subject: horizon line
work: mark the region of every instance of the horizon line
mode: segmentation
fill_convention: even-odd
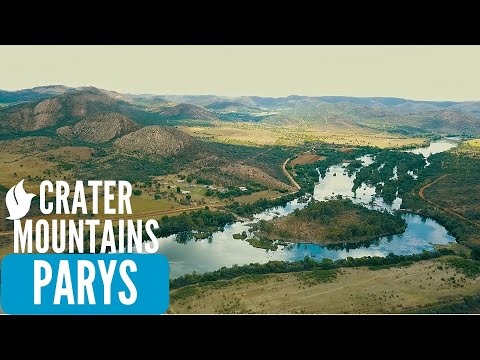
[[[212,93],[201,93],[197,94],[189,93],[157,93],[147,92],[143,93],[129,92],[121,92],[117,90],[113,90],[91,85],[71,86],[63,84],[49,84],[47,85],[38,85],[24,88],[8,89],[0,88],[0,91],[11,92],[18,92],[37,88],[54,87],[63,87],[71,89],[91,88],[118,93],[118,94],[144,96],[148,95],[157,96],[215,96],[231,98],[254,97],[267,98],[271,98],[275,99],[291,97],[295,96],[311,98],[341,97],[352,98],[361,98],[365,99],[380,98],[384,99],[388,98],[406,100],[420,102],[453,102],[457,103],[472,102],[479,102],[480,100],[438,100],[418,99],[406,97],[382,95],[381,96],[375,95],[370,96],[362,95],[306,95],[290,93],[289,95],[276,96],[266,95],[224,95]]]

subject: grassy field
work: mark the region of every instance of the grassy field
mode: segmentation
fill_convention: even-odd
[[[262,198],[271,199],[273,199],[282,196],[283,194],[277,191],[273,190],[263,190],[265,191],[260,191],[249,195],[245,195],[239,196],[234,198],[234,201],[236,201],[242,204],[248,203],[252,203]]]
[[[349,129],[340,129],[326,126],[321,129],[313,129],[294,127],[284,127],[259,124],[231,123],[233,124],[222,124],[218,126],[204,127],[181,127],[182,130],[194,136],[218,142],[256,146],[269,145],[289,145],[291,146],[300,145],[307,141],[319,141],[330,143],[358,146],[377,146],[382,148],[391,147],[400,147],[410,145],[420,145],[424,143],[426,139],[418,138],[412,138],[364,129],[355,128]]]
[[[305,164],[310,164],[320,160],[324,160],[327,158],[324,156],[315,155],[313,154],[306,153],[299,156],[290,162],[290,166],[294,166],[298,164],[302,165]]]
[[[471,139],[462,143],[455,151],[460,154],[473,157],[477,157],[480,156],[480,139]]]
[[[39,158],[39,155],[35,155],[24,157],[18,154],[14,154],[0,150],[0,162],[1,166],[0,177],[0,184],[10,187],[18,183],[21,179],[25,179],[29,176],[34,177],[45,177],[45,171],[55,171],[58,165],[53,162]],[[25,181],[25,190],[31,191],[39,187],[30,181]],[[59,178],[63,179],[63,176]]]
[[[233,280],[219,281],[198,286],[188,286],[171,291],[171,303],[169,311],[173,313],[405,313],[414,312],[434,305],[455,303],[465,296],[480,293],[480,277],[468,277],[447,263],[447,258],[418,262],[406,267],[372,270],[365,268],[353,268],[336,270],[335,274],[309,272],[250,276],[246,275]]]
[[[472,140],[467,140],[466,143],[467,144],[470,146],[476,147],[480,148],[480,139],[470,139]]]

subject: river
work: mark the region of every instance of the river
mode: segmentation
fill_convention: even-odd
[[[456,241],[445,228],[433,220],[409,213],[401,215],[407,222],[407,230],[401,234],[379,238],[366,244],[346,244],[335,247],[312,244],[298,244],[278,245],[278,249],[274,251],[252,247],[246,240],[233,239],[233,235],[245,231],[251,237],[249,231],[251,224],[263,219],[268,220],[278,216],[284,216],[304,207],[307,204],[296,199],[283,206],[271,208],[254,215],[253,221],[238,221],[213,234],[209,239],[195,240],[183,235],[173,235],[159,239],[159,253],[166,255],[170,263],[170,274],[171,278],[194,272],[201,273],[216,270],[224,266],[228,267],[253,263],[265,263],[272,260],[294,261],[303,259],[306,255],[318,260],[325,258],[334,260],[350,257],[377,256],[385,256],[389,254],[406,255],[434,249],[434,245],[443,245]],[[352,193],[353,182],[357,174],[347,175],[345,163],[331,166],[323,179],[320,175],[312,197],[320,201],[326,201],[338,195],[352,199],[354,203],[361,204],[371,209],[394,211],[399,209],[402,201],[398,196],[391,205],[375,194],[375,187],[363,184]],[[430,143],[428,147],[420,148],[408,151],[423,154],[428,165],[428,157],[433,154],[451,149],[458,143],[457,139],[441,139]],[[374,163],[375,159],[368,155],[359,158],[365,166]]]
[[[431,142],[428,146],[416,148],[408,151],[416,154],[420,154],[424,156],[426,163],[425,167],[430,165],[428,157],[434,154],[442,152],[447,151],[457,146],[461,139],[457,137],[448,137],[450,138],[445,138]]]
[[[278,216],[284,216],[304,207],[307,203],[297,200],[288,203],[284,206],[271,208],[254,215],[254,220],[244,222],[240,221],[226,226],[223,230],[215,232],[210,239],[196,240],[180,235],[174,235],[159,239],[159,252],[167,256],[170,263],[170,277],[174,278],[192,272],[201,273],[216,270],[224,266],[228,267],[253,263],[265,263],[271,260],[293,261],[303,259],[306,255],[318,260],[325,258],[334,260],[350,257],[377,256],[385,256],[392,252],[398,255],[407,255],[433,249],[435,245],[442,245],[456,241],[445,228],[431,219],[408,213],[402,215],[407,223],[407,230],[402,234],[378,238],[368,244],[348,244],[348,248],[339,249],[313,244],[299,244],[279,245],[277,250],[271,251],[253,247],[246,241],[232,238],[234,234],[249,230],[251,224],[263,219],[268,220]],[[398,196],[390,206],[383,199],[375,195],[375,187],[362,184],[355,192],[351,192],[356,174],[349,176],[346,171],[347,163],[330,166],[324,178],[320,178],[314,189],[313,198],[320,201],[326,201],[338,195],[352,199],[354,203],[361,204],[371,209],[393,211],[399,209],[402,201]],[[431,142],[428,146],[407,151],[424,155],[428,167],[428,157],[433,154],[449,150],[458,144],[458,138],[449,138]],[[365,166],[375,163],[373,157],[366,155],[359,158]],[[2,310],[0,305],[0,315]]]

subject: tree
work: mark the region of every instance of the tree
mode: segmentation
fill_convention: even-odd
[[[178,193],[182,192],[181,191],[180,187],[178,186],[177,185],[176,192]]]

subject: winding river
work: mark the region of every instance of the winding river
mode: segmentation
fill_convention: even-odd
[[[325,258],[334,260],[349,257],[384,256],[392,252],[398,255],[407,255],[433,249],[435,245],[442,245],[456,241],[445,228],[431,219],[408,213],[402,215],[409,226],[403,234],[379,238],[367,244],[349,244],[349,248],[340,246],[336,248],[312,244],[297,244],[279,245],[277,250],[271,251],[253,247],[246,241],[232,238],[234,234],[249,230],[251,224],[263,219],[268,220],[278,216],[284,216],[304,207],[307,204],[296,199],[283,206],[268,209],[254,216],[254,220],[244,222],[240,221],[226,226],[223,230],[215,232],[209,239],[195,240],[179,234],[159,239],[159,253],[165,254],[170,262],[170,273],[171,279],[194,271],[200,273],[216,270],[224,266],[228,267],[252,263],[265,263],[271,260],[293,261],[303,259],[306,255],[318,260]],[[346,163],[330,167],[324,178],[320,178],[314,189],[313,198],[320,201],[327,201],[332,197],[339,195],[350,198],[354,202],[372,209],[393,211],[399,209],[402,201],[398,196],[391,205],[385,203],[381,197],[376,196],[374,187],[363,184],[355,192],[351,192],[356,174],[349,176],[346,171]],[[428,157],[433,154],[449,150],[458,144],[459,139],[451,138],[432,141],[428,147],[412,149],[408,151],[424,155],[428,167]],[[365,166],[373,163],[374,159],[367,155],[359,158]],[[2,310],[0,305],[0,315]]]
[[[159,252],[167,256],[170,262],[170,276],[174,278],[194,271],[198,273],[216,270],[224,266],[228,267],[253,263],[265,263],[272,260],[294,261],[303,259],[306,255],[318,260],[325,258],[334,260],[348,257],[385,256],[391,253],[399,255],[407,255],[433,249],[435,245],[443,245],[456,241],[445,228],[431,219],[408,213],[401,215],[407,221],[407,229],[403,234],[382,237],[368,243],[352,244],[339,244],[339,246],[324,246],[313,244],[296,244],[278,245],[278,249],[274,251],[252,247],[246,240],[234,239],[232,235],[246,231],[250,238],[249,227],[260,219],[268,220],[278,216],[284,216],[304,207],[307,204],[296,199],[283,206],[271,208],[254,215],[254,220],[236,222],[213,234],[209,239],[195,240],[179,234],[159,239]],[[393,211],[399,209],[402,201],[398,196],[390,206],[383,199],[375,194],[375,187],[363,184],[353,192],[352,187],[356,174],[348,175],[345,164],[331,166],[324,177],[319,176],[319,180],[314,189],[313,198],[320,201],[326,201],[338,195],[350,198],[355,203],[361,204],[371,209]],[[457,139],[443,139],[431,142],[428,147],[408,151],[423,154],[428,165],[428,157],[432,154],[449,150],[458,143]],[[371,156],[366,155],[359,158],[365,166],[375,162]]]

